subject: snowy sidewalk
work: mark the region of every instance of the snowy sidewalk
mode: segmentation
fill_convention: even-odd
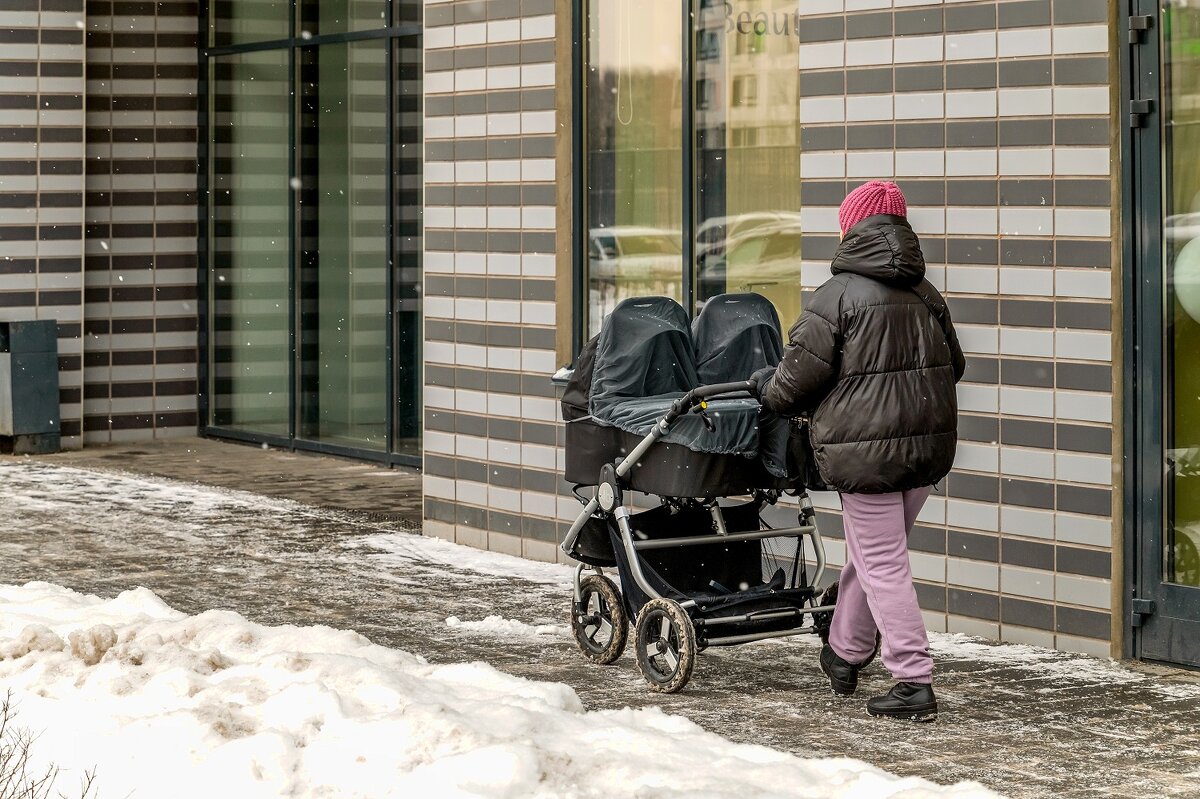
[[[954,636],[935,637],[943,718],[935,725],[916,726],[869,720],[859,702],[833,699],[815,663],[816,647],[804,640],[705,652],[686,694],[658,697],[644,690],[628,655],[610,669],[587,665],[575,651],[565,622],[569,571],[401,534],[395,527],[348,512],[315,509],[265,497],[24,460],[0,460],[0,583],[20,584],[36,578],[109,598],[141,584],[186,614],[224,607],[264,624],[324,625],[361,632],[377,644],[404,649],[439,663],[482,660],[511,675],[569,684],[589,710],[659,705],[735,742],[761,744],[807,757],[856,757],[891,772],[949,783],[972,779],[1011,796],[1200,796],[1200,682],[1184,672],[1125,667],[1026,647],[998,646]],[[865,676],[864,696],[887,687],[886,675],[877,670]]]

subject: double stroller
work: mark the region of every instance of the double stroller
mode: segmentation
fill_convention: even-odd
[[[827,637],[837,587],[818,591],[825,569],[824,549],[807,492],[816,480],[802,420],[780,419],[759,406],[751,374],[779,362],[783,350],[776,310],[761,294],[727,294],[710,299],[692,324],[680,304],[660,296],[621,301],[580,355],[561,402],[566,428],[565,476],[583,507],[561,546],[577,562],[571,618],[574,639],[585,656],[600,665],[615,662],[625,649],[631,619],[638,667],[651,690],[673,694],[689,681],[697,654],[709,646],[724,646],[806,633]],[[785,494],[798,498],[797,526],[774,530],[761,518],[764,509],[779,502]],[[603,573],[615,567],[621,588]]]

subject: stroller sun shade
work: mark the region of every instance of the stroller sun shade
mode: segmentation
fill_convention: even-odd
[[[692,332],[696,343],[698,379],[702,385],[732,382],[746,380],[759,369],[778,365],[782,359],[783,349],[778,315],[772,303],[761,295],[753,293],[721,295],[708,300],[693,324]]]
[[[598,339],[592,373],[590,411],[595,421],[638,435],[646,435],[679,396],[700,385],[695,363],[695,348],[686,311],[675,301],[666,297],[631,298],[621,302],[607,318]],[[690,414],[680,418],[663,440],[702,453],[754,456],[758,453],[758,403],[750,398],[710,401],[708,411],[715,424],[715,430],[708,430],[700,416]]]

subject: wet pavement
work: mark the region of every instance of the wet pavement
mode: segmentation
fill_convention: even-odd
[[[407,533],[411,521],[328,499],[321,508],[284,499],[304,487],[269,492],[270,471],[258,458],[255,478],[229,481],[256,493],[125,473],[137,457],[100,461],[93,450],[90,464],[70,455],[46,459],[0,458],[0,584],[44,580],[104,596],[144,585],[185,613],[225,607],[264,623],[319,624],[355,629],[379,643],[418,653],[433,661],[483,660],[513,674],[572,685],[591,709],[657,704],[734,740],[768,745],[804,756],[854,756],[895,773],[948,782],[973,779],[1012,797],[1200,797],[1200,675],[1183,671],[1124,665],[1027,647],[995,645],[961,636],[934,637],[941,719],[931,726],[879,721],[864,715],[863,701],[891,684],[878,666],[865,673],[858,699],[835,699],[818,669],[814,640],[800,639],[705,651],[684,694],[666,697],[648,692],[641,682],[631,650],[609,668],[587,664],[574,647],[566,622],[569,569],[460,548]],[[207,443],[222,449],[186,455],[196,460],[223,454],[213,472],[236,475],[237,447]],[[371,486],[398,477],[341,477]],[[163,448],[157,471],[171,474],[169,450]],[[286,469],[284,483],[298,479]],[[173,473],[195,470],[187,463]]]

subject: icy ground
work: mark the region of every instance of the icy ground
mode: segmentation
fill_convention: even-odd
[[[65,647],[0,664],[0,686],[20,679],[48,680],[43,686],[102,693],[127,681],[135,698],[145,690],[182,702],[182,686],[201,686],[203,692],[233,675],[263,682],[232,698],[253,711],[230,709],[231,696],[216,689],[203,737],[194,728],[180,735],[203,746],[233,750],[259,735],[310,736],[306,749],[337,759],[340,747],[315,744],[326,730],[367,723],[366,702],[330,702],[315,676],[341,673],[344,646],[362,657],[361,684],[380,708],[400,708],[404,701],[395,681],[421,686],[415,696],[446,697],[448,674],[481,694],[466,693],[465,701],[516,694],[519,714],[530,730],[554,730],[554,739],[492,766],[520,781],[529,762],[551,775],[545,796],[607,784],[608,773],[649,761],[662,773],[736,780],[734,795],[748,795],[740,786],[758,784],[775,795],[810,795],[801,792],[819,784],[760,775],[763,771],[824,768],[783,758],[770,767],[744,765],[747,758],[781,756],[755,749],[755,756],[699,732],[681,719],[625,710],[660,705],[736,743],[759,744],[805,757],[855,757],[904,776],[925,777],[942,783],[973,779],[1012,796],[1200,796],[1200,732],[1195,723],[1200,683],[1029,647],[1001,647],[956,636],[935,636],[943,717],[936,725],[905,725],[870,720],[862,711],[862,698],[842,702],[831,696],[815,662],[816,646],[804,640],[705,651],[686,694],[660,698],[644,689],[629,653],[612,668],[585,664],[568,637],[569,570],[427,540],[352,517],[250,494],[153,479],[0,458],[0,584],[42,580],[114,598],[133,586],[145,586],[184,614],[224,608],[261,623],[355,629],[377,644],[426,656],[432,665],[485,661],[501,671],[538,681],[566,682],[569,688],[522,682],[480,666],[451,666],[444,671],[334,631],[273,633],[227,613],[183,620],[146,592],[123,594],[116,607],[145,606],[164,616],[154,625],[203,631],[196,634],[222,654],[211,675],[186,665],[204,661],[175,649],[175,639],[162,635],[162,651],[150,661],[175,664],[175,678],[134,679],[116,653],[90,667],[70,652],[70,632],[87,628],[86,612],[57,628]],[[461,724],[465,733],[446,733],[450,741],[495,734],[494,719],[480,714],[487,699],[466,713],[447,702],[444,723]],[[320,731],[303,731],[308,716],[263,717],[289,689],[306,698],[294,704],[332,715]],[[385,734],[370,736],[366,772],[380,766],[379,751],[407,758],[405,743]],[[293,682],[271,647],[310,646],[313,663],[303,663]],[[76,768],[96,763],[104,768],[104,747],[89,739],[87,750],[67,758]],[[10,641],[24,629],[20,614],[1,607],[0,638]],[[284,751],[264,766],[265,780],[309,757]],[[40,663],[58,658],[66,676],[15,667],[32,656]],[[884,690],[887,676],[878,671],[864,675],[864,696]],[[263,649],[246,648],[231,630],[251,631]],[[103,773],[100,782],[104,796],[124,796]],[[646,751],[607,748],[626,736]],[[249,676],[262,660],[273,664],[262,677]],[[393,717],[370,718],[371,723],[404,723]],[[578,704],[608,713],[581,715]],[[23,721],[35,719],[27,696]],[[710,770],[695,765],[729,757]],[[661,785],[644,795],[666,796]],[[184,711],[165,718],[196,719]]]
[[[0,683],[15,691],[22,722],[41,732],[36,751],[75,773],[94,766],[107,795],[163,797],[473,797],[867,797],[987,799],[996,795],[970,784],[943,789],[916,778],[899,779],[853,759],[804,760],[764,747],[734,743],[657,709],[584,711],[582,701],[568,685],[510,677],[483,663],[436,665],[402,651],[381,647],[354,633],[322,627],[263,627],[227,610],[184,616],[141,587],[106,601],[46,583],[30,583],[23,587],[0,586]]]

